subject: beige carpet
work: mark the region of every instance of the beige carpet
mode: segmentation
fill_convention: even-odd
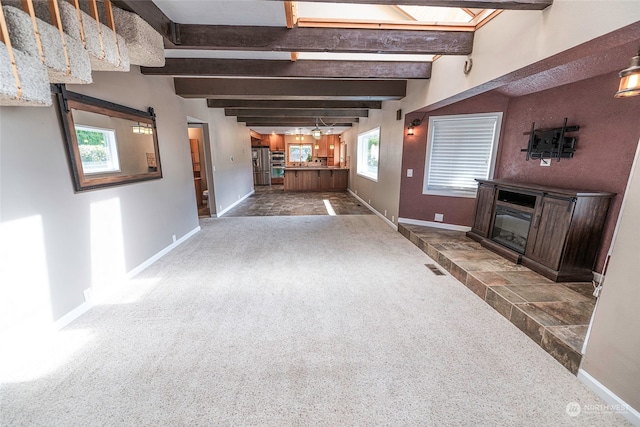
[[[586,408],[604,404],[573,376],[521,332],[452,277],[434,275],[424,264],[433,261],[374,215],[227,218],[202,220],[203,230],[135,278],[123,293],[90,310],[47,343],[37,343],[38,354],[20,358],[0,369],[4,383],[0,392],[0,425],[90,426],[95,425],[321,425],[524,425],[541,426],[582,425],[626,425],[623,419],[608,411],[584,411],[576,417],[569,417],[565,407],[574,401]]]

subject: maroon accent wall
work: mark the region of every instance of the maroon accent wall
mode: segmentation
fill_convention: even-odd
[[[509,117],[503,128],[503,142],[501,155],[496,166],[496,178],[570,188],[606,191],[618,194],[611,204],[597,264],[597,270],[601,271],[612,238],[640,135],[640,97],[617,99],[612,96],[618,90],[619,80],[616,72],[548,90],[512,99],[509,104]],[[533,120],[538,128],[562,126],[564,117],[568,117],[568,125],[580,125],[580,130],[574,134],[577,138],[576,151],[573,159],[563,159],[559,162],[553,161],[549,167],[541,167],[539,161],[526,161],[520,149],[526,147],[526,137],[521,134],[529,129]]]
[[[429,117],[436,116],[493,112],[506,112],[509,100],[507,97],[493,92],[489,92],[468,99],[464,101],[427,113],[421,125],[414,129],[416,135],[404,137],[399,213],[399,217],[429,221],[433,221],[435,213],[444,214],[444,223],[466,226],[471,226],[473,219],[475,204],[475,198],[466,198],[428,195],[422,194],[425,165],[427,134]],[[405,130],[413,119],[422,119],[424,113],[418,113],[406,114]],[[413,169],[413,177],[408,179],[406,169]],[[507,115],[503,114],[503,127]]]
[[[433,115],[461,114],[500,111],[504,112],[495,178],[562,187],[606,191],[617,193],[611,205],[596,267],[596,271],[601,271],[609,248],[640,135],[640,97],[621,99],[612,98],[620,82],[616,72],[532,94],[510,99],[496,93],[487,93],[429,113]],[[400,217],[432,221],[435,213],[443,213],[445,223],[472,226],[475,199],[427,196],[422,194],[422,184],[426,151],[426,135],[427,117],[413,138],[405,135],[399,213]],[[529,130],[532,122],[536,121],[536,127],[554,127],[562,125],[564,117],[568,117],[568,125],[580,125],[580,129],[575,135],[577,139],[575,158],[554,162],[548,167],[541,167],[539,161],[526,161],[521,149],[527,146],[527,137],[522,133]],[[406,168],[414,168],[414,178],[406,178]],[[407,116],[407,123],[422,116],[415,113]]]

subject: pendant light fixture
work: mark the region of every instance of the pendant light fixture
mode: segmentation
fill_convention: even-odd
[[[321,130],[318,126],[318,118],[316,118],[316,124],[315,128],[311,131],[312,136],[315,140],[319,140],[320,139],[322,134]]]
[[[629,67],[619,72],[620,79],[619,89],[614,96],[617,98],[630,97],[640,95],[640,47],[637,54],[637,55],[631,58],[631,62]]]

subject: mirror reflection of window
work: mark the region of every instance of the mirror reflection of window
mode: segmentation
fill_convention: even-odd
[[[120,172],[120,165],[115,130],[111,129],[106,129],[77,125],[75,127],[82,167],[85,174]]]

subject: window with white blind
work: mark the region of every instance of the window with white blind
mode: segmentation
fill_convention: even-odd
[[[502,116],[501,111],[496,113],[476,114],[449,116],[433,116],[429,119],[426,157],[423,190],[423,194],[432,194],[462,197],[475,197],[477,186],[475,179],[485,179],[492,178],[495,162]]]

